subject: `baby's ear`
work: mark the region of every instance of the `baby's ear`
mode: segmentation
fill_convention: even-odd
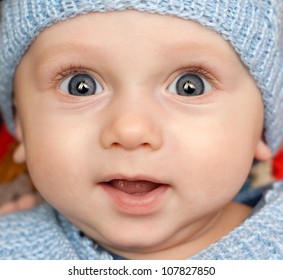
[[[15,128],[16,138],[18,142],[17,146],[14,152],[13,156],[14,162],[20,164],[25,163],[26,159],[25,144],[24,146],[23,136],[22,127],[19,120],[18,116],[16,114],[15,121]]]
[[[255,159],[259,160],[260,161],[264,161],[268,160],[272,158],[272,154],[271,150],[263,140],[260,140],[257,145],[255,152]]]

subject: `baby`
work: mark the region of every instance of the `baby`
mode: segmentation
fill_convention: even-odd
[[[47,203],[28,211],[7,215],[0,219],[0,259],[274,259],[283,259],[283,184],[279,183],[269,186],[266,192],[259,191],[235,198],[245,181],[254,160],[264,161],[270,158],[280,145],[283,137],[283,86],[282,1],[248,0],[207,1],[187,0],[116,1],[74,0],[5,0],[1,2],[0,65],[0,104],[6,123],[19,141],[13,159],[18,163],[26,162],[32,182]]]

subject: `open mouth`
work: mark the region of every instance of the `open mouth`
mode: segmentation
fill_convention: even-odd
[[[129,179],[116,177],[117,178],[111,178],[99,184],[109,197],[114,203],[118,210],[128,214],[135,215],[140,215],[151,214],[155,212],[159,207],[165,199],[168,188],[169,190],[169,185],[155,181],[155,182],[142,178]]]
[[[122,191],[129,194],[136,195],[143,195],[148,193],[154,190],[160,186],[161,185],[153,182],[143,180],[131,181],[119,179],[115,179],[108,182],[106,183],[108,184],[114,188],[118,190]]]

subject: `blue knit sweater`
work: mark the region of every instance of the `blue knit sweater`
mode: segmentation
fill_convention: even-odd
[[[106,251],[87,237],[80,233],[80,230],[70,223],[59,213],[47,204],[44,204],[30,211],[16,213],[5,216],[0,219],[0,259],[102,259],[104,260],[115,259],[116,256]],[[275,183],[263,196],[261,200],[255,208],[251,216],[241,225],[217,242],[194,256],[190,259],[283,259],[283,183]]]

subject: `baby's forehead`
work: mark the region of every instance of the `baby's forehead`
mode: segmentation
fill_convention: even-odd
[[[148,50],[163,54],[164,56],[181,54],[185,53],[188,58],[192,60],[207,56],[218,57],[222,60],[240,61],[238,56],[228,41],[223,39],[218,33],[196,22],[189,20],[184,20],[173,16],[143,13],[135,11],[125,11],[121,12],[99,13],[90,13],[86,15],[82,15],[55,24],[45,29],[35,40],[29,48],[37,55],[37,59],[43,58],[51,58],[55,55],[62,54],[69,52],[79,52],[83,54],[94,51],[99,54],[110,52],[109,55],[113,55],[113,51],[124,51],[126,54],[131,45],[137,48],[148,48]]]

